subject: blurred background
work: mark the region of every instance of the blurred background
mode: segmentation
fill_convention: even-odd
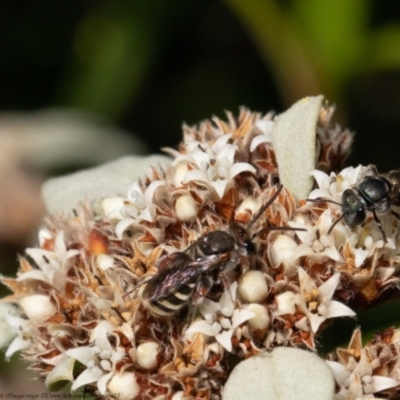
[[[215,115],[223,117],[226,109],[236,112],[243,104],[253,110],[281,112],[303,96],[321,94],[337,105],[336,120],[356,132],[355,146],[348,164],[376,164],[381,172],[400,167],[400,12],[391,0],[337,0],[330,2],[315,0],[203,0],[199,2],[180,0],[168,1],[102,0],[18,0],[0,0],[0,274],[13,274],[16,268],[16,254],[28,245],[36,244],[35,233],[43,214],[40,192],[41,182],[48,177],[95,165],[128,154],[154,153],[164,146],[174,146],[181,140],[181,123],[193,124]]]

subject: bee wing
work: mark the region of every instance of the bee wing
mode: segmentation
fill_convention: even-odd
[[[177,288],[190,282],[196,281],[200,275],[219,266],[223,258],[219,255],[214,255],[195,260],[193,260],[186,254],[182,252],[178,252],[170,255],[167,262],[166,266],[161,270],[152,278],[148,282],[143,292],[143,296],[150,300],[154,299],[156,300],[167,296]]]

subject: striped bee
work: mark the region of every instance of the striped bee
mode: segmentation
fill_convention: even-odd
[[[282,189],[282,185],[280,185],[274,195],[260,209],[246,227],[234,223],[230,225],[229,231],[217,230],[209,232],[204,235],[182,252],[176,252],[163,259],[160,263],[158,272],[151,278],[144,282],[145,286],[141,293],[141,297],[144,304],[155,316],[164,317],[171,317],[184,307],[189,301],[204,297],[217,280],[221,280],[224,286],[229,286],[225,273],[239,265],[243,256],[247,257],[255,253],[253,238],[261,232],[250,236],[249,229],[254,223],[274,201]],[[265,230],[298,230],[297,228],[281,227],[272,227]]]

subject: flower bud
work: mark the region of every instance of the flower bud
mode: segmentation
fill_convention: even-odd
[[[238,291],[243,300],[250,303],[259,303],[263,301],[267,297],[268,293],[268,286],[264,274],[260,271],[250,270],[245,273],[242,278],[239,284]]]
[[[270,324],[271,320],[268,311],[265,306],[255,303],[251,303],[246,306],[246,309],[253,312],[256,315],[248,320],[248,324],[251,330],[263,329],[267,328]]]
[[[285,275],[291,275],[296,273],[297,259],[293,257],[293,253],[298,246],[294,240],[288,236],[284,235],[279,235],[270,248],[269,257],[274,267],[283,264],[285,268]]]
[[[175,207],[175,211],[177,216],[181,221],[186,222],[191,222],[195,220],[197,216],[198,208],[197,204],[193,198],[189,193],[185,195],[181,196],[176,200]]]
[[[136,377],[134,372],[124,372],[115,374],[109,381],[107,386],[108,390],[112,395],[121,400],[127,400],[136,398],[140,392],[140,387],[137,382]]]
[[[24,297],[19,302],[21,307],[29,319],[35,322],[41,322],[47,319],[51,316],[55,314],[57,310],[51,301],[50,297],[46,295],[37,294]]]
[[[148,341],[150,342],[145,342],[139,345],[136,350],[136,361],[140,367],[147,370],[151,370],[157,366],[157,357],[160,350],[160,347],[158,343]]]

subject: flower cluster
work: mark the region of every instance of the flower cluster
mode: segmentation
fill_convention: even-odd
[[[184,139],[178,150],[166,149],[175,158],[170,167],[163,169],[154,167],[148,175],[131,184],[125,196],[102,199],[102,213],[96,214],[85,204],[72,217],[55,215],[49,217],[39,235],[39,248],[28,249],[20,259],[20,269],[16,278],[1,278],[13,293],[2,300],[17,306],[7,317],[7,323],[15,336],[6,353],[7,358],[18,350],[41,375],[51,391],[70,381],[73,390],[84,387],[96,396],[147,399],[220,399],[224,385],[232,369],[232,360],[240,360],[284,346],[315,350],[315,341],[333,317],[355,317],[354,306],[367,305],[378,300],[383,291],[394,291],[398,284],[394,266],[400,262],[395,218],[388,213],[380,218],[386,234],[385,241],[372,215],[365,224],[350,228],[341,217],[343,211],[340,204],[343,191],[359,183],[366,172],[366,167],[347,168],[338,173],[313,172],[318,188],[306,199],[296,201],[289,190],[279,186],[279,172],[271,137],[275,118],[273,114],[262,115],[243,109],[237,117],[229,113],[226,121],[215,118],[196,127],[184,127]],[[382,343],[361,351],[359,356],[342,356],[329,362],[337,380],[339,398],[350,399],[392,388],[400,381],[398,363],[391,363],[389,372],[384,354],[397,354],[397,340],[393,339],[389,351]],[[330,123],[332,108],[326,107],[321,110],[317,128],[317,166],[326,170],[336,170],[346,158],[351,141],[351,134]],[[226,233],[224,243],[207,243],[206,238],[218,231]],[[147,286],[154,288],[154,293],[145,290]]]

